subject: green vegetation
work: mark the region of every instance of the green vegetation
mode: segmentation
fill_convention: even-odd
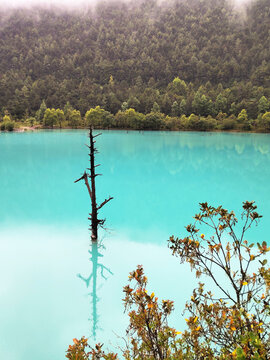
[[[269,359],[270,353],[270,326],[269,322],[270,308],[270,270],[267,266],[266,255],[270,250],[265,241],[256,245],[246,240],[246,234],[252,225],[257,223],[261,217],[257,212],[253,201],[243,203],[242,223],[239,227],[234,211],[230,212],[220,206],[216,208],[204,203],[200,204],[200,213],[195,216],[195,223],[186,227],[188,235],[183,238],[170,237],[169,246],[175,256],[179,257],[181,262],[187,262],[196,273],[196,277],[205,277],[211,281],[211,290],[207,289],[205,284],[199,282],[186,306],[188,314],[186,319],[187,329],[180,332],[168,325],[168,317],[174,309],[173,301],[165,300],[159,302],[155,294],[147,291],[147,279],[141,265],[128,276],[132,286],[124,286],[124,304],[129,316],[129,325],[127,333],[126,347],[121,350],[122,357],[127,360],[143,359],[154,360],[199,359],[219,360],[232,359],[242,360],[246,359],[261,360]],[[118,354],[103,352],[102,345],[97,344],[95,348],[89,348],[86,338],[80,340],[74,339],[74,344],[69,346],[66,357],[71,360],[105,359],[109,360],[118,359]],[[200,232],[206,230],[205,234]]]
[[[13,120],[26,122],[50,127],[85,127],[85,120],[80,117],[87,113],[87,120],[100,126],[114,128],[126,127],[132,129],[189,129],[193,130],[230,129],[269,131],[268,117],[263,117],[270,109],[270,72],[269,23],[270,5],[268,0],[256,0],[251,3],[244,14],[233,8],[228,0],[209,0],[173,1],[160,5],[156,0],[125,3],[100,3],[95,9],[84,14],[63,12],[42,9],[20,10],[0,13],[0,118],[7,113]],[[53,114],[52,109],[63,109],[64,114]],[[47,106],[51,111],[43,120]],[[95,114],[88,114],[89,109],[96,109]]]
[[[15,124],[14,121],[11,120],[10,116],[6,115],[5,115],[2,122],[0,122],[0,130],[2,131],[6,130],[9,131],[13,131],[14,129]]]
[[[85,128],[90,126],[97,129],[114,129],[147,130],[178,130],[207,131],[226,130],[245,131],[266,132],[270,132],[270,112],[268,111],[259,115],[256,120],[249,120],[246,109],[242,109],[238,116],[231,115],[229,116],[225,113],[218,113],[217,117],[196,115],[193,113],[190,115],[172,116],[166,115],[158,111],[158,104],[154,103],[152,111],[146,115],[135,110],[135,109],[124,106],[114,115],[98,106],[87,111],[82,119],[80,111],[72,108],[69,104],[65,106],[64,110],[51,108],[46,108],[43,118],[39,121],[41,112],[41,109],[38,110],[36,117],[29,117],[19,122],[11,121],[11,115],[4,115],[2,123],[0,117],[0,129],[12,131],[15,128],[25,127],[36,128]]]

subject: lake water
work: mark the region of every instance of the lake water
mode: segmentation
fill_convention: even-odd
[[[87,149],[84,145],[87,141],[87,131],[45,131],[33,133],[0,133],[0,142],[0,358],[11,360],[60,360],[65,358],[65,351],[74,337],[89,336],[91,343],[102,342],[115,351],[114,344],[123,344],[118,337],[124,335],[128,321],[122,305],[122,287],[127,284],[128,273],[139,264],[143,264],[149,280],[149,291],[154,291],[159,297],[175,300],[175,311],[170,323],[180,331],[183,327],[182,309],[196,283],[188,268],[173,257],[167,247],[167,240],[171,234],[185,236],[184,226],[193,221],[192,217],[198,210],[198,203],[206,201],[214,205],[222,204],[240,215],[242,202],[246,200],[256,200],[259,212],[264,216],[259,226],[250,232],[250,237],[261,241],[268,240],[267,227],[270,221],[270,136],[263,134],[192,133],[103,131],[103,135],[97,138],[99,171],[104,175],[97,178],[98,199],[101,203],[109,194],[115,198],[102,209],[108,231],[102,234],[103,247],[91,249],[88,229],[89,198],[83,181],[74,185],[74,180],[81,176],[88,163]]]

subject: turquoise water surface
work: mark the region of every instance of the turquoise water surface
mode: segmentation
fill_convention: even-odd
[[[115,199],[102,209],[108,231],[102,234],[103,246],[98,249],[90,246],[88,227],[89,198],[83,182],[74,184],[74,180],[81,176],[88,163],[87,149],[84,145],[88,140],[86,131],[69,131],[65,130],[28,133],[0,133],[0,271],[1,282],[0,293],[0,358],[11,360],[64,360],[65,351],[74,337],[88,336],[91,342],[103,342],[114,351],[114,343],[122,344],[118,336],[124,335],[127,324],[127,315],[123,314],[122,297],[122,287],[127,283],[128,273],[139,264],[143,264],[149,280],[150,291],[154,290],[159,297],[175,300],[176,309],[170,323],[179,330],[183,328],[182,309],[196,283],[188,268],[170,254],[166,241],[171,234],[185,235],[184,226],[193,221],[192,217],[198,210],[198,203],[206,201],[214,205],[222,204],[240,216],[242,201],[254,199],[263,218],[259,226],[250,231],[250,237],[260,241],[268,239],[267,228],[270,218],[270,137],[266,134],[194,133],[103,131],[103,135],[97,138],[99,171],[104,175],[97,178],[98,199],[101,203],[109,194]]]

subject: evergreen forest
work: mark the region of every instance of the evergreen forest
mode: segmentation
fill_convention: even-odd
[[[0,129],[12,130],[15,121],[30,125],[67,127],[82,127],[91,124],[97,127],[108,128],[191,130],[233,129],[263,131],[270,131],[270,0],[254,0],[241,9],[228,0],[194,0],[172,1],[160,3],[154,0],[134,2],[104,2],[84,12],[42,8],[2,10],[0,16]]]

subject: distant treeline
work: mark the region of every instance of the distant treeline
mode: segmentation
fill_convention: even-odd
[[[41,128],[85,128],[91,126],[95,128],[108,129],[154,130],[187,130],[200,131],[223,130],[253,131],[262,132],[270,132],[270,111],[262,111],[255,120],[249,118],[246,110],[242,109],[236,118],[235,114],[229,116],[225,113],[219,112],[215,118],[210,115],[203,116],[192,114],[188,116],[184,114],[180,115],[176,114],[170,116],[160,112],[159,104],[155,103],[150,113],[146,114],[141,113],[132,108],[128,108],[127,104],[123,104],[122,109],[118,111],[115,115],[103,109],[99,106],[92,108],[82,117],[80,111],[75,109],[68,102],[63,109],[47,108],[44,101],[40,107],[35,116],[24,119],[16,123],[7,113],[0,121],[0,129],[3,130],[11,131],[22,126]]]
[[[240,13],[231,7],[229,0],[190,0],[176,1],[160,4],[152,0],[135,2],[123,3],[119,2],[99,4],[94,11],[84,14],[52,11],[42,9],[26,10],[15,10],[9,13],[0,13],[0,114],[9,116],[16,120],[36,117],[43,100],[48,108],[63,108],[67,102],[82,114],[98,105],[117,119],[119,108],[124,112],[131,107],[140,114],[161,113],[170,118],[182,119],[193,114],[200,119],[215,118],[219,123],[220,112],[226,119],[237,118],[244,108],[251,124],[269,110],[270,88],[270,4],[269,0],[256,0],[251,2],[245,13]]]

